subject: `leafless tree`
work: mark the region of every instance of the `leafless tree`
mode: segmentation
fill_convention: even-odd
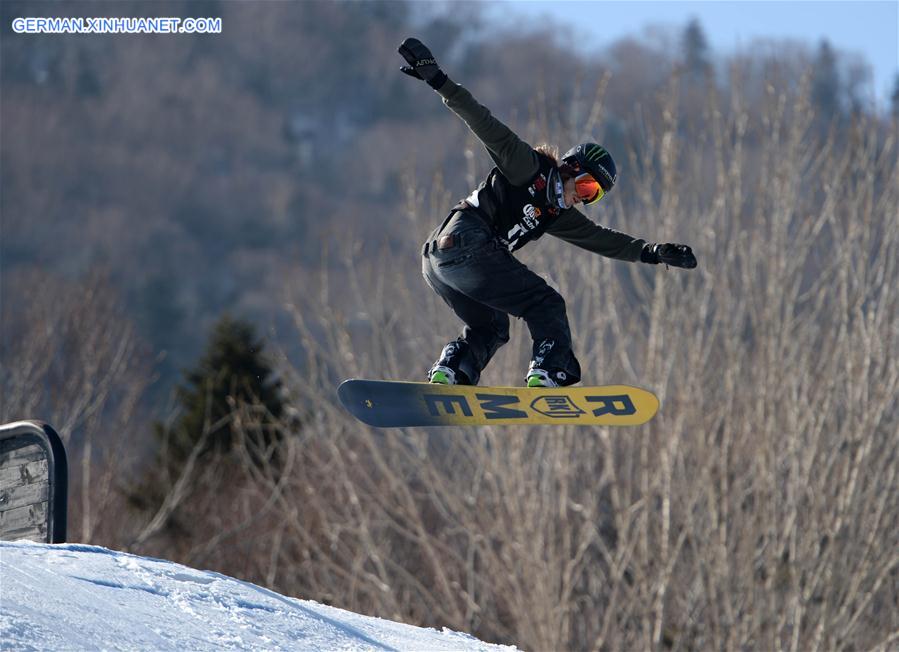
[[[140,450],[134,430],[144,414],[138,404],[151,380],[151,368],[134,329],[105,273],[97,270],[81,281],[68,281],[41,271],[28,269],[3,277],[2,344],[0,351],[0,382],[3,398],[0,408],[0,422],[38,418],[55,426],[67,446],[71,471],[69,538],[87,541],[117,528],[114,512],[120,507],[119,480]]]

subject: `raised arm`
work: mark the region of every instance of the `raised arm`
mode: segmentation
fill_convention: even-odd
[[[521,139],[503,123],[497,119],[462,86],[451,81],[439,67],[427,47],[415,38],[407,38],[398,50],[410,65],[401,70],[411,76],[425,81],[441,95],[445,104],[460,117],[484,145],[500,172],[514,185],[522,185],[531,180],[539,168],[539,159],[532,147]]]
[[[493,116],[489,110],[478,102],[467,89],[448,79],[438,91],[447,107],[460,117],[484,145],[494,162],[505,177],[514,185],[524,185],[532,179],[539,167],[539,161],[536,153],[530,145],[519,138],[510,128]]]

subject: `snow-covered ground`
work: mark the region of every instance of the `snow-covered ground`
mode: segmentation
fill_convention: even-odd
[[[72,544],[50,545],[24,542],[0,542],[0,648],[7,650],[221,650],[225,649],[304,650],[510,650],[514,648],[486,644],[468,635],[447,630],[426,629],[361,615],[309,601],[285,597],[275,592],[213,572],[197,570],[170,562],[136,556],[98,547]]]

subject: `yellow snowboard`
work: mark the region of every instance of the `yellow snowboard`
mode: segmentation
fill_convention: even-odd
[[[376,427],[439,426],[454,425],[582,425],[629,426],[643,424],[655,415],[659,407],[658,398],[649,391],[626,385],[587,387],[533,388],[523,387],[487,387],[353,379],[343,382],[338,389],[338,395],[343,405],[359,420]]]

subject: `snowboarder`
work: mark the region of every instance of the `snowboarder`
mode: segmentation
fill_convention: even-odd
[[[422,247],[423,277],[465,324],[461,336],[446,345],[427,375],[431,383],[477,385],[481,373],[500,346],[509,340],[509,314],[525,319],[533,341],[533,356],[526,375],[527,387],[569,386],[581,380],[580,364],[573,353],[565,303],[561,295],[511,254],[546,233],[592,252],[619,260],[693,268],[698,264],[689,245],[652,243],[597,225],[576,209],[577,203],[594,204],[612,189],[617,179],[616,165],[604,147],[590,141],[573,147],[559,159],[551,147],[532,148],[495,117],[462,86],[449,80],[427,47],[415,38],[407,38],[398,49],[409,65],[401,68],[402,72],[428,83],[483,143],[495,165],[484,182],[465,199],[458,203]]]

